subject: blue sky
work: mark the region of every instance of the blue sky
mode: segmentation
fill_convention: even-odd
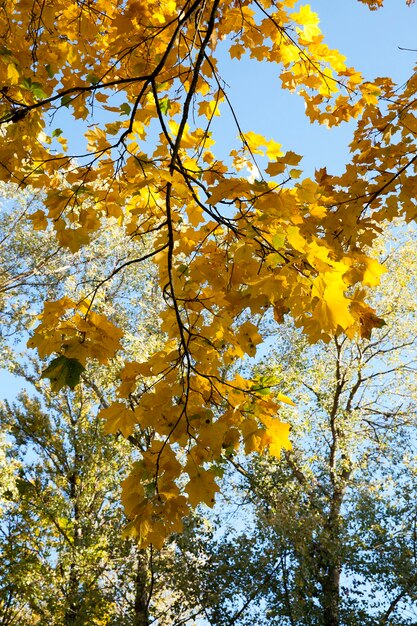
[[[252,130],[282,143],[284,150],[292,150],[304,156],[301,166],[309,176],[316,169],[327,165],[329,171],[339,170],[348,158],[348,145],[352,134],[353,124],[345,124],[338,128],[328,129],[317,124],[311,125],[304,114],[304,102],[295,94],[282,91],[278,75],[278,68],[266,63],[260,63],[246,59],[242,62],[222,59],[222,74],[229,86],[229,94],[243,130]],[[371,11],[364,5],[354,0],[312,0],[309,5],[320,16],[320,25],[328,45],[337,49],[347,57],[347,64],[362,72],[366,79],[371,80],[377,76],[390,76],[399,84],[404,83],[411,74],[417,59],[417,52],[400,51],[399,47],[417,48],[417,4],[408,8],[403,0],[386,0],[383,8],[377,11]],[[235,137],[231,122],[229,128],[224,128],[225,136]]]

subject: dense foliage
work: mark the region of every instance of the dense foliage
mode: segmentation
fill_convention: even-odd
[[[4,405],[1,416],[4,434],[0,459],[5,467],[3,545],[5,565],[13,583],[2,583],[4,624],[21,619],[63,623],[149,623],[151,612],[160,623],[184,623],[203,611],[221,625],[221,592],[230,604],[232,584],[245,584],[245,575],[266,567],[261,603],[268,604],[272,591],[265,591],[279,570],[281,585],[267,619],[333,625],[377,619],[387,624],[403,600],[413,603],[414,581],[402,544],[398,578],[389,570],[383,584],[392,604],[380,610],[379,599],[364,609],[356,597],[344,605],[341,577],[369,586],[369,572],[387,565],[352,548],[360,529],[371,523],[369,539],[395,531],[405,500],[386,508],[373,496],[391,475],[397,490],[412,494],[414,466],[405,454],[413,426],[410,409],[392,399],[384,406],[375,383],[379,366],[403,347],[401,365],[393,364],[385,385],[407,384],[414,337],[399,338],[404,326],[393,319],[383,287],[373,296],[387,265],[378,252],[378,237],[397,219],[415,220],[417,72],[399,89],[389,77],[369,81],[326,43],[314,10],[293,0],[43,0],[5,0],[0,7],[0,176],[7,200],[2,218],[1,317],[6,322],[1,344],[6,366],[36,388],[38,396],[23,394],[17,405]],[[355,120],[349,162],[339,176],[324,168],[305,178],[299,166],[301,155],[283,150],[277,141],[241,127],[221,71],[225,55],[244,62],[245,56],[277,67],[282,88],[300,94],[309,120],[331,128]],[[212,559],[205,529],[191,512],[202,503],[212,508],[228,467],[238,469],[254,497],[254,523],[265,546],[280,558],[281,566],[262,560],[216,594],[201,595],[193,585],[185,602],[183,584],[187,554],[195,565],[195,578]],[[225,152],[219,120],[228,109],[239,137]],[[259,359],[278,332],[277,362],[260,366]],[[23,593],[36,577],[43,580],[49,595]],[[300,424],[286,408],[295,402],[305,408]],[[396,441],[404,456],[394,472],[392,451]],[[249,594],[231,621],[245,620]],[[408,308],[401,318],[410,334],[414,312]],[[242,461],[241,454],[268,453],[262,460]],[[21,352],[30,331],[27,347],[37,349],[37,359]],[[165,571],[166,587],[155,585],[156,571]],[[384,513],[392,521],[388,531],[377,522]],[[413,274],[403,279],[397,267],[396,280],[412,286]],[[381,446],[382,430],[394,438]],[[383,1],[365,0],[372,10]],[[412,383],[403,394],[413,399]],[[41,530],[29,538],[33,523]],[[119,538],[122,525],[129,542]],[[128,577],[133,562],[137,575]]]

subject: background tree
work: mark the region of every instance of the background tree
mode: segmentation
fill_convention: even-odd
[[[416,533],[415,491],[416,487],[416,407],[417,319],[414,298],[417,270],[413,228],[397,227],[378,248],[387,270],[375,303],[383,313],[386,325],[363,339],[334,338],[329,344],[309,346],[302,334],[289,323],[276,339],[278,344],[258,371],[259,380],[271,385],[285,377],[298,408],[285,411],[291,426],[292,450],[284,453],[280,461],[265,457],[254,457],[249,464],[232,458],[241,478],[228,478],[237,484],[238,491],[231,492],[229,510],[235,505],[239,512],[228,532],[214,531],[215,541],[207,543],[202,568],[192,575],[211,624],[269,624],[345,626],[384,624],[417,624]],[[242,519],[242,508],[246,513],[245,529],[235,520]]]
[[[115,387],[99,365],[89,371],[76,391],[53,393],[39,377],[41,365],[30,358],[23,346],[30,327],[44,300],[71,295],[75,299],[79,290],[94,289],[107,275],[116,255],[127,263],[136,252],[134,244],[127,247],[115,222],[91,248],[74,255],[58,248],[49,232],[34,233],[30,246],[25,246],[26,228],[22,218],[29,207],[42,201],[28,193],[4,196],[0,227],[6,246],[2,253],[3,296],[1,314],[7,321],[7,331],[3,338],[3,365],[25,382],[25,391],[12,403],[3,403],[0,413],[1,450],[0,579],[0,623],[4,625],[46,623],[57,626],[103,624],[146,625],[156,613],[160,623],[172,624],[199,609],[191,606],[183,595],[181,609],[177,604],[174,621],[171,594],[181,594],[170,564],[174,550],[172,543],[161,556],[149,550],[140,550],[136,544],[122,536],[126,521],[120,503],[120,482],[151,434],[136,432],[129,442],[119,431],[113,436],[104,431],[105,422],[98,415],[98,407],[106,408]],[[132,264],[129,276],[121,274],[101,290],[101,308],[124,329],[125,354],[146,354],[159,340],[154,323],[159,304],[153,286],[152,269]],[[113,369],[120,367],[120,362],[114,362]]]
[[[16,484],[18,495],[15,499],[10,498],[7,514],[1,523],[4,530],[2,549],[7,555],[3,562],[8,571],[2,574],[3,592],[13,599],[9,608],[16,612],[18,623],[24,623],[25,617],[20,614],[24,607],[30,612],[31,620],[54,624],[99,624],[118,623],[117,594],[122,585],[117,575],[117,559],[128,558],[128,549],[121,540],[122,516],[117,500],[118,492],[114,483],[118,478],[116,446],[103,432],[97,418],[91,420],[93,399],[83,390],[83,397],[73,398],[62,396],[56,400],[43,396],[42,402],[22,396],[19,404],[2,410],[2,424],[14,438],[13,450],[19,469]]]
[[[185,582],[175,579],[175,538],[170,542],[162,553],[140,550],[134,542],[123,537],[123,528],[127,524],[120,505],[120,481],[126,471],[121,469],[129,456],[134,456],[131,444],[119,437],[117,441],[104,433],[102,420],[97,417],[95,394],[84,385],[74,394],[68,393],[51,396],[44,392],[40,401],[24,394],[16,404],[3,406],[0,422],[10,441],[3,467],[15,467],[15,473],[4,486],[4,500],[1,518],[0,623],[29,625],[43,622],[57,626],[97,624],[136,626],[150,623],[156,615],[160,624],[182,623],[188,615],[199,612],[199,608],[187,599]]]

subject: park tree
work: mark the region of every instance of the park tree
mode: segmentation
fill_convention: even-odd
[[[25,246],[27,231],[25,215],[41,206],[42,198],[29,190],[18,193],[3,188],[0,233],[5,244],[0,253],[2,282],[0,315],[4,321],[1,347],[3,367],[19,377],[25,388],[14,401],[3,402],[0,408],[0,623],[5,626],[45,623],[54,626],[108,625],[145,626],[153,620],[171,626],[199,612],[199,604],[187,597],[184,581],[177,581],[174,557],[177,551],[175,536],[159,554],[150,548],[141,549],[136,542],[122,535],[126,521],[120,502],[120,483],[152,437],[150,433],[138,432],[126,439],[120,431],[115,437],[104,430],[105,423],[98,414],[100,408],[106,409],[114,392],[114,381],[108,370],[97,365],[85,372],[77,388],[55,391],[40,376],[42,365],[22,348],[45,298],[74,297],[89,284],[92,288],[106,276],[116,256],[126,262],[138,251],[135,243],[126,246],[125,234],[115,223],[88,247],[75,254],[58,246],[51,230],[37,233]],[[143,356],[160,342],[155,321],[160,303],[155,295],[155,277],[152,268],[144,264],[133,269],[128,284],[122,274],[101,290],[99,307],[124,330],[124,354]],[[132,302],[132,287],[142,303]],[[188,529],[199,525],[199,519],[187,523]]]
[[[0,14],[1,36],[0,177],[4,182],[44,191],[43,206],[30,214],[31,226],[35,231],[53,228],[57,245],[76,254],[116,222],[124,229],[126,241],[140,250],[128,259],[116,257],[106,276],[74,297],[47,302],[29,345],[37,349],[41,359],[52,358],[44,372],[56,390],[67,382],[73,388],[87,367],[119,365],[117,399],[100,412],[108,431],[128,438],[151,430],[152,436],[123,486],[122,500],[131,522],[129,528],[142,547],[162,545],[167,536],[182,529],[182,519],[197,503],[213,504],[223,466],[243,442],[246,453],[289,449],[288,426],[277,417],[278,405],[289,401],[285,395],[267,395],[258,382],[237,372],[236,361],[245,356],[253,357],[263,340],[262,321],[273,316],[279,325],[288,311],[311,340],[331,341],[336,334],[366,337],[384,321],[366,302],[366,288],[377,285],[383,268],[367,251],[386,220],[401,214],[411,221],[415,215],[415,75],[399,92],[388,78],[369,82],[323,41],[318,17],[308,5],[294,8],[295,1],[155,0],[150,2],[109,0],[50,2],[5,1]],[[297,92],[305,101],[308,119],[330,127],[358,118],[350,163],[340,177],[321,169],[311,178],[302,178],[299,154],[283,151],[276,141],[240,127],[220,71],[224,54],[239,59],[246,54],[257,60],[278,65],[282,87]],[[140,358],[123,358],[123,331],[100,307],[104,288],[123,275],[130,281],[132,266],[150,261],[158,273],[159,329],[164,343]],[[227,107],[234,117],[238,139],[226,158],[216,155],[217,119]],[[382,3],[369,1],[370,9]]]
[[[286,410],[285,417],[291,425],[293,447],[278,460],[270,456],[253,456],[250,461],[236,457],[229,477],[229,511],[239,511],[227,533],[214,526],[212,532],[217,539],[207,542],[201,568],[192,575],[211,622],[217,626],[252,624],[322,626],[414,625],[417,619],[416,534],[416,419],[417,313],[414,295],[417,275],[417,258],[415,248],[415,230],[398,224],[378,245],[380,257],[387,270],[373,304],[383,313],[386,324],[382,329],[374,329],[368,338],[352,339],[337,337],[328,344],[308,345],[304,336],[290,322],[281,328],[274,347],[258,368],[257,375],[271,385],[284,373],[297,406]],[[246,525],[236,524],[236,518],[246,520]]]
[[[56,397],[42,397],[42,401],[22,395],[17,403],[3,407],[1,415],[2,427],[13,443],[10,447],[9,456],[17,466],[14,489],[9,493],[1,523],[1,619],[4,624],[20,623],[25,624],[45,623],[62,625],[123,623],[124,612],[134,614],[129,605],[121,606],[119,591],[123,588],[127,598],[132,591],[131,580],[120,581],[118,560],[123,559],[134,569],[134,560],[126,543],[121,540],[122,518],[115,485],[120,479],[120,459],[116,445],[106,437],[90,408],[88,395],[81,388],[76,397],[70,397],[70,393]]]
[[[155,620],[163,626],[193,622],[193,616],[198,615],[201,609],[196,596],[188,597],[186,581],[177,577],[176,555],[181,551],[195,552],[196,531],[201,523],[198,519],[188,521],[189,532],[180,549],[174,536],[160,552],[139,548],[136,542],[122,535],[126,521],[120,502],[120,483],[136,453],[131,443],[121,438],[115,439],[104,432],[103,424],[94,407],[97,401],[95,393],[85,384],[80,384],[76,392],[69,391],[54,395],[46,388],[34,397],[25,392],[12,404],[6,403],[0,409],[1,431],[7,439],[7,446],[2,438],[2,453],[0,458],[2,477],[0,524],[0,623],[5,626],[16,624],[27,626],[43,623],[53,626],[146,626]]]

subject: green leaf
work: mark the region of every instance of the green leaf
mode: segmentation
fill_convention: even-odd
[[[275,386],[281,382],[279,378],[273,375],[266,376],[256,376],[253,382],[252,390],[257,392],[259,395],[263,396],[270,395],[272,391],[271,388]]]
[[[39,100],[47,99],[47,96],[43,90],[42,84],[38,82],[32,82],[32,80],[29,76],[29,78],[23,78],[20,83],[20,86],[32,92],[35,97]]]
[[[178,271],[179,275],[188,275],[189,271],[189,266],[186,264],[180,264],[178,267]]]
[[[45,92],[44,92],[41,84],[37,82],[32,82],[30,88],[31,91],[35,97],[35,98],[39,100],[43,100],[47,98],[47,96]]]
[[[23,78],[21,81],[20,86],[28,90],[30,90],[32,85],[31,79],[29,78]]]
[[[162,98],[164,99],[159,100],[159,104],[161,112],[165,115],[169,110],[171,106],[171,105],[170,101],[168,97]]]
[[[129,104],[127,103],[123,103],[120,107],[120,111],[125,114],[128,115],[130,115],[131,111],[131,108]]]
[[[16,486],[18,490],[20,496],[24,496],[33,491],[34,485],[28,480],[21,478],[17,478],[16,482]]]
[[[152,481],[152,482],[145,484],[144,487],[145,494],[147,498],[151,498],[155,496],[156,492],[156,481]]]
[[[58,128],[56,128],[52,133],[52,137],[58,137],[62,135],[63,131],[62,129]]]
[[[71,387],[69,389],[74,389],[77,384],[79,384],[81,374],[85,369],[83,365],[76,359],[68,358],[62,355],[53,360],[45,370],[41,373],[41,378],[48,378],[51,383],[51,390],[56,392],[65,386]]]
[[[66,106],[68,109],[68,107],[72,100],[71,96],[68,94],[61,98],[61,106]]]
[[[92,84],[96,84],[100,82],[100,78],[95,74],[93,73],[88,73],[86,77],[86,80]]]
[[[45,67],[45,69],[49,77],[49,78],[53,78],[55,73],[51,65],[49,64],[48,63]]]

